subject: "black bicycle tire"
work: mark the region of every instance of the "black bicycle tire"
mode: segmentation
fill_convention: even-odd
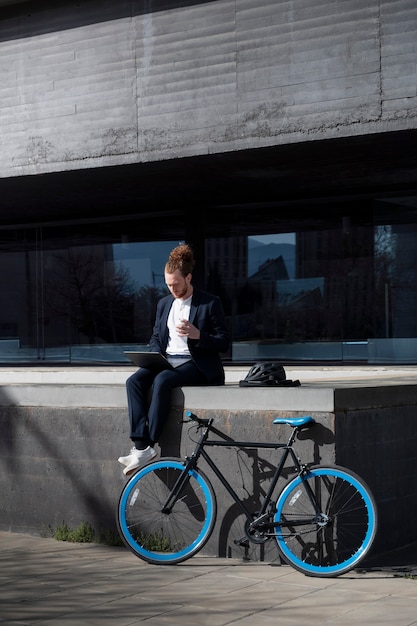
[[[302,535],[302,526],[295,527],[291,535],[285,526],[279,526],[282,519],[294,519],[303,515],[311,516],[312,507],[302,486],[302,479],[298,476],[285,486],[277,500],[275,520],[278,549],[284,560],[293,567],[306,575],[320,577],[332,577],[341,575],[355,568],[365,558],[372,546],[378,527],[377,507],[370,488],[361,477],[349,469],[335,465],[309,467],[306,478],[310,481],[316,480],[316,489],[320,489],[320,496],[325,502],[328,514],[334,521],[327,526],[318,524],[314,527],[306,525]],[[363,534],[355,540],[353,527]],[[336,506],[341,506],[340,510],[336,510]]]
[[[120,495],[116,518],[118,531],[124,543],[135,555],[149,563],[161,565],[175,564],[187,560],[200,551],[210,538],[215,524],[217,512],[217,503],[215,493],[210,481],[200,469],[189,470],[190,480],[193,484],[189,488],[188,494],[182,497],[179,506],[166,516],[159,508],[169,492],[166,484],[172,485],[174,480],[184,469],[184,460],[177,458],[162,458],[139,470],[124,487]],[[158,548],[163,544],[163,549],[150,548],[152,543],[158,544]],[[190,533],[189,546],[185,537],[186,533]],[[200,501],[197,493],[202,495]],[[160,529],[155,530],[160,523]],[[158,536],[159,531],[163,534]]]

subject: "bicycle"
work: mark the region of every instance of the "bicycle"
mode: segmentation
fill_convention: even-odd
[[[216,497],[211,482],[198,466],[198,460],[202,457],[226,489],[245,517],[245,536],[235,541],[236,545],[244,545],[248,542],[261,543],[274,538],[284,561],[306,575],[322,577],[338,576],[351,570],[359,564],[371,548],[377,530],[377,510],[373,496],[368,486],[356,473],[336,465],[321,466],[305,464],[296,455],[293,445],[300,432],[315,425],[315,420],[310,416],[274,419],[273,424],[285,424],[293,427],[287,443],[235,441],[214,427],[213,418],[202,419],[187,411],[185,422],[190,422],[201,432],[193,453],[184,459],[162,458],[142,468],[127,482],[120,496],[117,512],[117,526],[124,543],[135,555],[152,564],[176,564],[188,559],[200,551],[209,539],[215,525],[217,509]],[[209,455],[206,448],[219,446],[246,449],[253,448],[281,450],[281,457],[259,509],[255,514],[249,510]],[[293,464],[296,476],[287,482],[275,500],[273,494],[289,458]],[[221,439],[209,438],[213,433]]]

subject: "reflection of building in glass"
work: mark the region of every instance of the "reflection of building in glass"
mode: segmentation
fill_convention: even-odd
[[[321,277],[314,278],[285,280],[278,280],[276,285],[278,296],[278,304],[301,309],[312,305],[316,306],[322,303],[324,291],[324,279]]]
[[[417,265],[417,248],[416,243],[417,229],[416,225],[394,225],[393,230],[395,245],[395,261],[392,266],[391,280],[387,281],[387,313],[390,317],[393,337],[417,337],[417,283],[416,279]]]
[[[220,278],[224,286],[236,284],[246,280],[248,268],[248,250],[247,237],[241,236],[223,237],[208,240],[207,238],[205,248],[206,260],[206,274],[209,279],[214,275]]]
[[[372,228],[352,227],[345,222],[345,228],[325,231],[302,232],[297,234],[296,258],[297,274],[298,279],[319,279],[322,283],[322,303],[316,302],[314,306],[320,306],[320,310],[314,309],[316,338],[366,339],[373,336],[375,323],[375,308],[378,297],[375,292],[374,277],[374,237]]]
[[[288,280],[288,274],[286,266],[282,256],[278,256],[280,257],[274,259],[270,259],[264,262],[259,268],[257,272],[250,277],[250,281],[267,281],[284,280]]]
[[[256,272],[249,277],[249,282],[251,290],[255,297],[254,301],[255,305],[256,315],[254,320],[255,326],[252,332],[254,336],[259,334],[262,339],[269,338],[276,338],[279,334],[277,323],[278,307],[278,294],[276,289],[277,281],[281,280],[285,283],[288,279],[288,274],[286,266],[282,256],[278,256],[277,258],[269,259],[262,263]]]

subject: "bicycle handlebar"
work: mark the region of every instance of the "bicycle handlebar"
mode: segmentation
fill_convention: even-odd
[[[192,421],[193,421],[197,422],[199,426],[208,426],[214,420],[210,419],[202,419],[197,416],[190,411],[187,411],[185,414],[186,417],[190,419],[186,420],[187,422]]]

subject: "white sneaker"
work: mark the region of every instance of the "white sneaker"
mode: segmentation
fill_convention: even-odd
[[[152,447],[148,446],[145,450],[139,450],[135,449],[131,454],[131,459],[129,463],[123,471],[124,476],[128,476],[150,461],[155,457],[157,453]]]
[[[133,455],[136,451],[136,449],[137,448],[133,447],[132,448],[127,456],[122,456],[118,458],[118,462],[126,466],[133,460]]]

